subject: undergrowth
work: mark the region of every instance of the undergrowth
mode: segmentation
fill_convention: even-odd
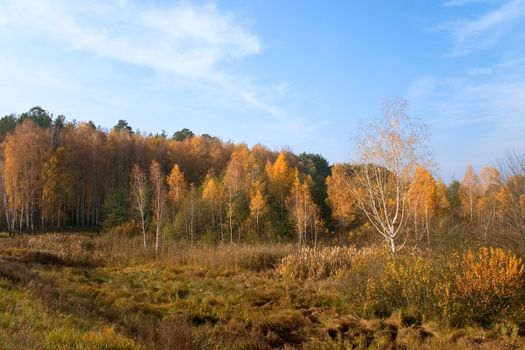
[[[407,251],[394,257],[387,251],[378,247],[359,249],[352,247],[297,248],[291,245],[275,244],[252,246],[245,245],[187,246],[168,242],[158,258],[142,249],[140,239],[107,236],[55,234],[2,240],[0,244],[1,322],[0,341],[9,349],[63,348],[152,349],[267,349],[275,348],[324,349],[517,349],[525,346],[522,336],[523,295],[523,264],[519,258],[504,250],[486,249],[454,253],[445,256],[426,251]],[[480,315],[491,322],[481,323]]]

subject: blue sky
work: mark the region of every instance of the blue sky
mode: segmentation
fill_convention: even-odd
[[[118,119],[126,119],[134,129],[155,133],[164,129],[168,134],[185,127],[236,142],[263,143],[274,149],[289,146],[296,152],[319,152],[331,162],[350,161],[353,157],[353,137],[360,125],[380,114],[382,100],[401,96],[409,101],[410,114],[429,124],[432,132],[430,143],[439,168],[436,172],[445,179],[461,178],[468,162],[478,168],[494,164],[509,151],[525,151],[525,0],[363,1],[287,1],[273,0],[198,2],[116,0],[112,1],[22,0],[0,0],[0,114],[19,113],[37,105],[69,119],[90,120],[104,127],[112,127]]]

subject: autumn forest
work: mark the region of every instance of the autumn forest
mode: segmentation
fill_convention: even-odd
[[[319,241],[346,235],[349,230],[370,229],[378,220],[367,220],[367,211],[359,210],[367,199],[358,194],[361,177],[355,175],[364,165],[347,163],[331,165],[319,154],[295,154],[290,150],[272,151],[260,143],[250,148],[245,144],[235,144],[207,135],[194,135],[189,129],[182,129],[169,138],[166,134],[146,135],[134,130],[122,119],[110,130],[104,130],[90,122],[67,121],[61,116],[54,118],[39,106],[19,115],[8,115],[0,119],[0,130],[2,141],[1,186],[2,206],[2,227],[12,235],[19,233],[67,231],[108,231],[114,229],[158,233],[181,240],[230,243],[285,240],[314,246]],[[461,181],[453,180],[447,184],[433,175],[432,164],[409,159],[405,171],[413,171],[403,193],[403,229],[407,245],[429,247],[441,239],[436,234],[446,228],[466,225],[478,232],[461,238],[488,242],[504,232],[517,240],[523,232],[523,189],[520,157],[511,157],[500,165],[484,167],[478,174],[468,165]]]
[[[525,157],[519,153],[503,154],[499,163],[476,170],[466,164],[463,179],[442,181],[428,146],[429,129],[409,115],[406,101],[398,99],[384,102],[383,115],[373,121],[354,139],[356,152],[348,163],[330,164],[322,155],[270,149],[262,145],[235,144],[210,135],[198,135],[184,128],[170,136],[165,133],[146,135],[120,119],[109,131],[90,122],[71,121],[38,107],[0,118],[0,183],[1,213],[0,226],[6,233],[0,240],[0,312],[0,324],[5,325],[0,334],[7,348],[40,348],[39,337],[45,339],[44,348],[179,349],[268,349],[272,348],[327,349],[516,349],[525,347],[525,274]]]

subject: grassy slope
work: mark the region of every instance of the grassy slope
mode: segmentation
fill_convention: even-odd
[[[0,306],[2,331],[0,339],[7,348],[39,348],[43,341],[48,348],[56,348],[55,344],[60,344],[65,348],[102,348],[115,349],[136,347],[165,349],[218,348],[225,349],[291,347],[313,349],[349,348],[404,349],[504,349],[521,348],[521,339],[513,340],[479,329],[452,331],[431,324],[404,326],[394,317],[388,320],[363,320],[353,317],[352,302],[334,281],[291,281],[279,278],[271,267],[277,258],[291,248],[269,247],[257,250],[247,248],[243,254],[224,248],[214,251],[207,248],[192,250],[176,250],[157,262],[131,254],[135,258],[103,262],[78,253],[78,241],[66,241],[43,237],[35,240],[5,240],[1,249],[4,260],[0,262],[1,289]],[[80,242],[95,241],[95,251],[112,246],[100,238],[79,238]],[[82,259],[92,267],[82,267]],[[112,251],[107,251],[106,255],[119,256]]]
[[[103,348],[120,349],[134,349],[138,348],[134,341],[121,335],[112,326],[102,322],[86,321],[72,315],[58,312],[54,312],[41,303],[22,288],[5,279],[0,279],[0,348],[5,349],[99,349]]]

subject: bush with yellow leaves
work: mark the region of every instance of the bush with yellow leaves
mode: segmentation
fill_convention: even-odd
[[[501,318],[507,316],[521,300],[524,286],[524,268],[523,261],[512,253],[499,248],[489,248],[483,247],[476,253],[469,251],[464,254],[460,267],[461,270],[456,277],[457,298],[464,308],[465,316],[479,323],[484,324],[492,322],[496,318]]]
[[[523,290],[525,286],[524,266],[522,260],[510,252],[497,248],[484,248],[475,252],[469,251],[463,254],[453,253],[444,258],[430,253],[416,252],[379,259],[367,259],[364,265],[358,263],[359,259],[355,258],[352,267],[343,274],[342,285],[347,291],[353,301],[360,303],[366,316],[373,314],[380,317],[387,317],[396,310],[427,319],[439,319],[456,326],[472,323],[488,326],[497,322],[511,320],[523,304]]]
[[[351,301],[351,304],[357,306],[356,312],[363,312],[363,306],[367,301],[367,285],[370,279],[377,277],[383,270],[388,262],[392,260],[392,255],[386,246],[374,246],[376,247],[363,248],[353,257],[351,267],[348,269],[338,271],[337,276],[340,288]]]
[[[431,262],[426,256],[420,255],[408,255],[390,259],[380,273],[376,276],[370,278],[367,283],[365,306],[365,310],[378,316],[389,316],[395,309],[403,309],[423,315],[430,313],[435,303],[432,291],[432,287],[435,283],[436,276]]]

